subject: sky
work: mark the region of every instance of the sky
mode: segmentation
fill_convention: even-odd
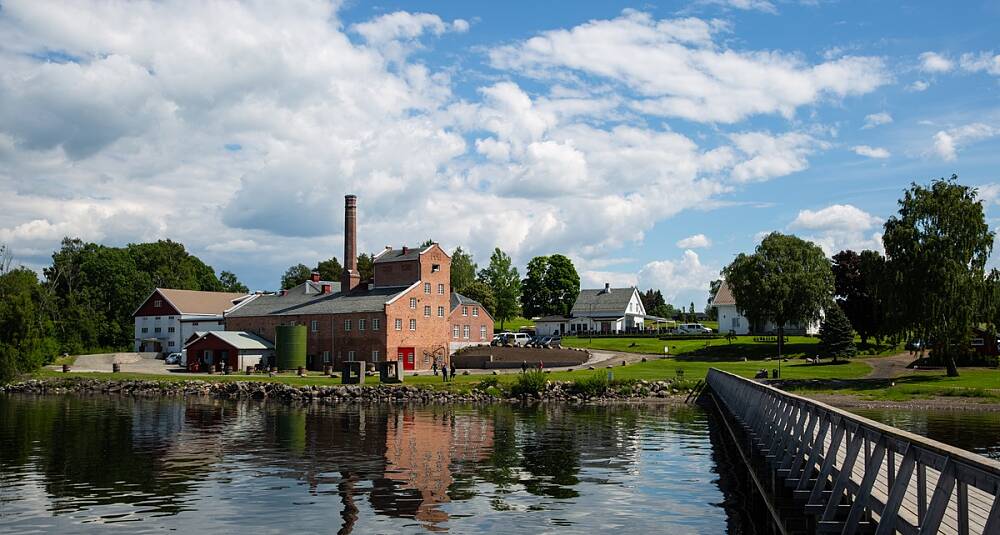
[[[881,249],[881,228],[907,186],[957,174],[961,183],[978,187],[992,228],[1000,216],[1000,2],[697,0],[681,2],[334,2],[315,0],[240,2],[51,2],[0,0],[0,239],[22,264],[39,270],[66,235],[115,246],[170,237],[217,269],[233,271],[253,289],[275,289],[287,266],[343,255],[343,195],[358,194],[360,252],[436,240],[449,252],[461,245],[484,268],[495,246],[509,253],[521,268],[534,256],[563,253],[573,259],[585,287],[636,285],[660,289],[670,303],[704,305],[710,280],[739,252],[750,252],[768,231],[790,232],[819,244],[830,256],[843,249]]]

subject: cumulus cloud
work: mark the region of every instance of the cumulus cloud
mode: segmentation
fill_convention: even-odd
[[[796,132],[790,132],[776,137],[764,132],[748,132],[729,136],[735,145],[748,158],[733,167],[731,175],[738,182],[747,182],[768,179],[789,174],[808,168],[807,156],[819,148],[824,148],[828,145],[807,134]]]
[[[407,54],[420,47],[418,38],[428,34],[439,36],[447,32],[463,33],[468,31],[469,23],[462,19],[457,19],[449,23],[443,20],[437,15],[426,13],[412,13],[404,11],[398,11],[380,16],[368,21],[352,25],[350,29],[364,38],[367,43],[380,49],[385,56],[400,62]]]
[[[859,145],[851,148],[852,151],[856,154],[870,158],[881,159],[889,158],[891,155],[887,149],[878,147],[873,147],[865,145]]]
[[[679,240],[676,244],[677,247],[683,249],[687,249],[706,248],[711,246],[711,240],[703,234],[695,234]]]
[[[963,54],[960,58],[960,66],[965,70],[971,72],[985,72],[996,76],[1000,76],[1000,54],[995,54],[991,51],[987,52],[975,53],[969,53]]]
[[[630,106],[641,112],[702,122],[732,123],[753,115],[775,113],[792,118],[797,108],[815,103],[824,98],[838,98],[869,93],[890,80],[881,59],[874,57],[845,57],[815,65],[807,64],[797,56],[768,51],[738,51],[727,48],[715,38],[727,26],[695,18],[657,20],[647,13],[626,9],[619,18],[608,20],[594,20],[567,30],[548,31],[521,43],[496,48],[489,53],[494,67],[515,70],[540,79],[565,79],[580,75],[591,76],[626,86],[631,91]]]
[[[929,88],[930,84],[928,82],[921,80],[917,80],[907,86],[906,90],[913,92],[922,92]]]
[[[679,296],[690,296],[704,291],[706,299],[709,286],[711,281],[718,278],[720,269],[716,266],[707,265],[702,262],[699,256],[695,251],[689,249],[684,251],[680,259],[668,260],[657,260],[648,263],[641,268],[637,277],[640,288],[659,288],[668,302],[676,301]]]
[[[929,73],[944,73],[952,70],[954,66],[954,62],[945,56],[931,51],[920,54],[920,70]]]
[[[865,117],[865,123],[862,129],[869,129],[886,124],[893,123],[893,118],[888,112],[878,112],[880,113],[870,114]]]
[[[805,232],[803,238],[818,244],[829,257],[844,249],[861,250],[865,249],[882,250],[881,233],[877,230],[883,220],[852,205],[835,204],[819,210],[801,210],[789,226],[789,230]]]
[[[1000,130],[996,127],[982,123],[973,123],[945,130],[939,131],[933,137],[933,151],[943,159],[950,162],[957,158],[958,149],[963,145],[992,137],[1000,134]]]
[[[709,5],[716,5],[729,8],[747,11],[760,11],[773,14],[778,12],[776,6],[769,1],[765,0],[702,0],[698,3]]]

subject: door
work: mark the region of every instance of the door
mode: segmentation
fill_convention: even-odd
[[[397,357],[404,362],[403,363],[404,370],[415,370],[415,352],[414,348],[410,347],[411,348],[400,348],[399,347]]]

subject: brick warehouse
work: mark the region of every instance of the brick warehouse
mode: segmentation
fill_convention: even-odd
[[[487,344],[493,333],[493,320],[478,303],[451,292],[450,281],[451,258],[437,243],[421,248],[386,248],[374,258],[373,280],[361,281],[357,267],[357,200],[353,194],[345,196],[345,216],[344,271],[340,281],[323,281],[314,273],[311,280],[279,293],[256,295],[225,313],[225,328],[229,331],[247,331],[273,342],[277,325],[299,324],[307,326],[307,366],[318,371],[328,364],[338,366],[345,361],[365,361],[402,360],[406,370],[430,369],[435,361],[442,364],[448,361],[452,339],[452,313],[460,303],[482,311],[478,317],[461,317],[459,329],[475,333],[475,340]],[[482,331],[489,335],[480,337]]]

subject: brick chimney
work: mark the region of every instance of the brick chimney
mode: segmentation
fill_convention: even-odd
[[[312,271],[311,274],[310,278],[312,282],[316,283],[320,282],[321,278],[320,272],[316,271]]]
[[[356,242],[357,230],[357,199],[355,195],[350,194],[345,196],[345,221],[344,244],[344,270],[341,283],[342,287],[342,292],[346,293],[354,289],[360,283],[360,276],[357,266],[357,246]]]

